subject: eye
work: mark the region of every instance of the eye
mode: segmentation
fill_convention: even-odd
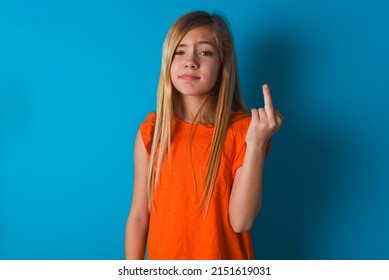
[[[175,50],[174,55],[182,55],[185,53],[182,51],[176,51]]]
[[[209,51],[201,51],[199,54],[203,56],[209,56],[213,55],[213,53]]]

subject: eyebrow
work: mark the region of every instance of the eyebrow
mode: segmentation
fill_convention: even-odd
[[[209,45],[213,47],[215,47],[214,44],[213,44],[209,41],[205,40],[201,40],[201,41],[196,42],[196,44],[205,44]],[[183,47],[187,46],[187,44],[183,44],[181,43],[176,47]]]

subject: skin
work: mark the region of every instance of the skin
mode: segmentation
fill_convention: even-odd
[[[138,132],[136,138],[134,152],[134,184],[133,195],[130,213],[127,220],[125,239],[125,259],[140,260],[144,258],[149,222],[149,214],[147,202],[146,184],[148,160],[148,155],[139,131]]]
[[[191,122],[199,108],[205,99],[211,92],[217,81],[221,63],[215,37],[213,31],[208,27],[199,27],[191,30],[186,34],[177,46],[172,63],[170,73],[172,82],[174,86],[181,94],[181,104],[180,109],[177,113],[181,119]],[[206,118],[213,120],[211,115]]]
[[[249,231],[261,207],[262,201],[262,190],[263,170],[266,146],[271,137],[279,130],[283,121],[283,117],[273,106],[270,90],[267,85],[263,85],[264,108],[251,109],[252,117],[246,136],[246,153],[242,167],[237,170],[230,197],[229,208],[230,225],[235,232]],[[184,37],[177,48],[173,60],[170,74],[173,84],[181,94],[181,110],[177,113],[182,120],[192,122],[199,107],[215,85],[221,64],[219,55],[216,46],[216,41],[211,30],[205,26],[190,30]],[[135,143],[134,158],[135,171],[134,176],[134,189],[130,213],[127,220],[125,240],[125,259],[143,259],[146,245],[149,221],[149,213],[147,205],[146,183],[148,160],[148,156],[141,137],[138,131]]]
[[[264,99],[264,108],[251,109],[252,117],[246,136],[246,152],[243,165],[237,170],[230,197],[229,208],[229,217],[231,226],[235,232],[242,232],[250,229],[256,217],[260,210],[262,203],[262,192],[263,170],[265,157],[266,145],[273,135],[278,131],[282,124],[283,120],[283,116],[275,109],[274,109],[269,87],[265,83],[262,87]]]

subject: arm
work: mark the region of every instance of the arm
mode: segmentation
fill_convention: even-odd
[[[149,222],[149,213],[147,203],[146,183],[148,162],[148,157],[139,130],[136,137],[134,153],[134,166],[135,166],[133,195],[131,209],[127,220],[125,238],[125,259],[139,259],[143,260],[146,246],[147,237]]]
[[[263,85],[263,91],[265,103],[264,108],[252,109],[252,118],[246,136],[246,151],[243,164],[236,172],[229,203],[229,217],[231,226],[235,232],[239,232],[246,231],[250,229],[261,207],[262,201],[262,192],[263,170],[265,156],[266,146],[268,142],[281,126],[283,119],[282,115],[278,111],[273,108],[270,91],[267,85]]]

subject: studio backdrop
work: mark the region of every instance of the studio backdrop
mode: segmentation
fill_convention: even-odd
[[[263,206],[252,230],[256,259],[389,259],[389,149],[388,145],[389,63],[389,2],[384,0],[360,1],[343,0],[209,1],[127,1],[123,0],[33,1],[0,1],[0,259],[123,259],[125,225],[131,202],[133,174],[133,145],[139,125],[150,111],[154,111],[163,40],[170,25],[182,14],[198,9],[223,14],[228,20],[235,38],[240,80],[247,108],[263,106],[262,83],[268,83],[272,89],[273,101],[285,117],[284,125],[274,139],[265,167]]]

